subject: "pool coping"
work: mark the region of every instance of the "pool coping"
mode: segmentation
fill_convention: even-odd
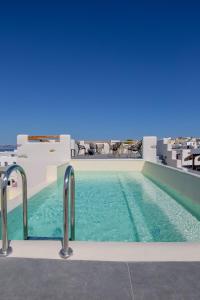
[[[122,242],[98,242],[76,241],[70,242],[70,247],[72,247],[74,254],[68,259],[71,260],[104,261],[131,261],[135,262],[160,261],[200,261],[200,242],[193,243],[189,242],[158,242],[154,243]],[[27,240],[29,241],[21,240],[12,240],[11,245],[13,252],[9,257],[33,258],[42,259],[44,258],[49,259],[61,259],[58,254],[61,248],[61,241],[45,240]]]

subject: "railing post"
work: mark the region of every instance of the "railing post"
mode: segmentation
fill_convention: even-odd
[[[72,166],[68,166],[65,172],[64,178],[63,197],[63,233],[62,248],[59,253],[59,254],[62,258],[66,258],[70,257],[73,253],[73,251],[69,246],[69,186],[71,191],[70,198],[70,221],[71,239],[74,240],[75,238],[75,181],[74,170]]]
[[[24,240],[27,240],[28,238],[28,205],[27,201],[28,203],[27,196],[27,181],[26,176],[24,171],[22,172],[21,173],[22,179],[23,195],[22,202],[23,200],[23,230]]]
[[[70,182],[71,188],[71,204],[70,202],[71,207],[69,208],[71,208],[70,213],[70,225],[71,235],[71,239],[72,241],[75,240],[75,179],[74,170],[71,174],[71,178]]]
[[[12,248],[9,246],[8,241],[7,224],[7,189],[3,186],[3,182],[2,180],[1,195],[1,214],[2,232],[2,247],[0,250],[0,255],[3,256],[8,256],[11,252],[12,254]]]
[[[12,251],[12,249],[9,244],[8,239],[7,217],[7,189],[9,178],[12,172],[16,170],[17,171],[19,171],[22,177],[22,183],[23,193],[22,191],[23,197],[23,229],[24,239],[27,239],[28,235],[28,228],[27,207],[27,182],[25,173],[22,167],[18,165],[12,165],[8,167],[4,173],[3,178],[1,181],[1,213],[2,233],[2,247],[0,250],[0,256],[8,256]]]

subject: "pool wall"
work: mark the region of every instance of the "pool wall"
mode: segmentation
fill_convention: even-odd
[[[71,161],[71,163],[75,170],[80,171],[131,171],[142,171],[144,164],[144,160],[142,159],[86,159],[82,160],[78,159],[75,159]]]
[[[168,191],[168,187],[173,190],[176,195],[180,200],[184,206],[185,206],[194,214],[200,219],[200,176],[195,174],[190,174],[184,171],[171,167],[151,162],[145,161],[142,171],[143,174],[161,186],[164,190]]]

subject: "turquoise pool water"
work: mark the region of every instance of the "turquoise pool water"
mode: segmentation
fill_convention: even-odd
[[[97,241],[138,241],[142,242],[163,241],[200,241],[200,222],[189,212],[173,198],[141,173],[137,172],[97,172],[89,171],[87,172],[76,172],[76,240]],[[31,198],[28,205],[29,235],[35,237],[58,238],[62,238],[62,220],[63,216],[62,205],[62,192],[63,180],[52,184]],[[20,205],[8,214],[9,234],[9,239],[22,239],[22,207]]]

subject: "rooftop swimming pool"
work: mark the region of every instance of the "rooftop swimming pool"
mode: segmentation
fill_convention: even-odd
[[[140,172],[120,171],[78,171],[75,173],[76,179],[76,219],[75,217],[76,228],[75,232],[76,240],[83,241],[106,241],[147,242],[171,242],[200,241],[200,224],[199,220],[180,204],[179,199],[169,189],[167,192],[162,189],[156,184]],[[63,210],[63,200],[62,196],[63,178],[62,179],[50,185],[29,199],[28,206],[28,210],[29,236],[36,238],[62,238]],[[22,227],[22,204],[13,210],[8,215],[8,225],[9,239],[23,239]]]

